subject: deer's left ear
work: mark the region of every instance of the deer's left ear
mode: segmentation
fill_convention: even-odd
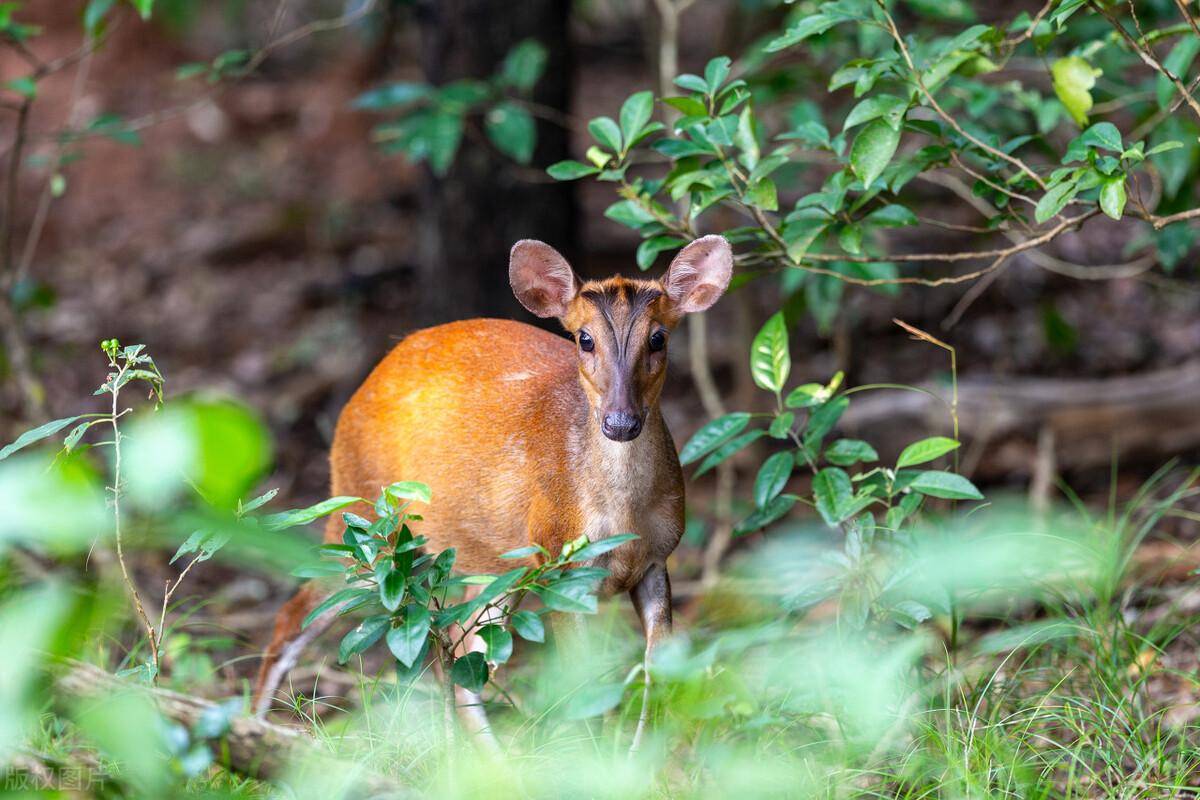
[[[724,237],[717,235],[707,235],[692,242],[682,249],[673,260],[661,281],[676,310],[685,313],[704,311],[713,305],[725,291],[731,278],[733,259],[731,247]]]

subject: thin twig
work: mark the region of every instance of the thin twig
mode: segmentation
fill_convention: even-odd
[[[950,115],[940,105],[925,85],[899,30],[884,0],[876,0],[876,4],[886,21],[888,29],[912,75],[913,81],[932,109],[960,135],[982,150],[1011,164],[1029,177],[1044,191],[1046,186],[1042,178],[1022,160],[989,145],[968,132]]]
[[[112,383],[112,397],[110,421],[113,432],[112,444],[114,457],[112,494],[115,546],[118,563],[122,573],[124,583],[133,601],[137,615],[146,629],[154,672],[150,682],[156,683],[160,667],[158,634],[146,611],[140,594],[131,576],[124,556],[120,506],[121,486],[121,442],[122,436],[118,421],[121,415],[118,409],[121,379],[129,368],[127,363],[119,365],[114,357],[113,365],[118,371]]]
[[[1168,69],[1157,58],[1151,50],[1139,44],[1110,12],[1094,0],[1090,0],[1089,6],[1107,20],[1133,50],[1136,55],[1146,64],[1167,78],[1175,87],[1180,96],[1191,108],[1194,114],[1200,119],[1200,103],[1191,95],[1190,91],[1175,74]]]

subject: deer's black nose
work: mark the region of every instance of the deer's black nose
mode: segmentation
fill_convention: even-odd
[[[602,432],[609,439],[622,442],[632,441],[640,434],[642,427],[642,420],[637,416],[631,413],[623,411],[605,413],[602,423]]]

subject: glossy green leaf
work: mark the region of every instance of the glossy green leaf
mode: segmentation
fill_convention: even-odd
[[[762,509],[780,494],[791,475],[795,462],[792,452],[785,451],[772,454],[762,465],[757,475],[754,485],[754,498],[756,507]]]
[[[1081,56],[1076,55],[1058,59],[1052,64],[1051,71],[1055,93],[1078,125],[1082,126],[1086,124],[1087,116],[1093,105],[1091,90],[1102,71],[1094,68]]]
[[[389,611],[397,610],[404,598],[406,585],[406,577],[403,573],[389,569],[379,585],[380,599],[383,606]]]
[[[386,615],[376,615],[366,619],[344,636],[339,646],[338,660],[340,664],[345,664],[352,656],[365,650],[381,638],[390,627],[390,617]]]
[[[389,630],[386,637],[387,646],[395,658],[406,667],[411,667],[415,659],[420,655],[430,628],[431,616],[427,607],[417,603],[410,603],[405,610],[404,619],[400,625]]]
[[[522,107],[515,103],[506,101],[498,104],[488,111],[485,118],[485,129],[489,138],[500,151],[522,164],[528,164],[532,158],[536,142],[536,127],[533,117]]]
[[[28,446],[53,435],[81,419],[82,415],[65,418],[57,419],[24,432],[14,441],[0,450],[0,461],[16,452]]]
[[[1100,207],[1105,214],[1111,218],[1117,220],[1121,219],[1127,200],[1124,174],[1106,180],[1102,186],[1099,196]]]
[[[924,439],[909,445],[901,452],[896,465],[897,469],[913,466],[931,461],[958,448],[960,443],[951,438],[936,436]]]
[[[744,412],[734,412],[723,416],[709,422],[699,429],[684,446],[680,454],[681,464],[686,465],[695,461],[742,431],[751,419],[751,414]]]
[[[573,180],[600,173],[600,168],[572,160],[565,160],[556,163],[547,168],[547,173],[556,180]]]
[[[291,510],[270,515],[261,518],[261,523],[270,530],[282,530],[310,523],[320,518],[359,502],[364,502],[358,497],[338,496],[323,501],[303,509]]]
[[[788,333],[783,312],[776,312],[763,326],[753,339],[751,350],[750,366],[753,379],[759,387],[777,393],[781,391],[787,380],[791,367],[788,345]]]
[[[708,455],[700,465],[693,477],[697,478],[705,474],[734,454],[766,434],[764,430],[759,429],[744,433],[726,442]]]
[[[542,643],[545,637],[544,624],[541,619],[535,612],[527,610],[520,610],[512,614],[511,623],[514,631],[525,640]]]
[[[786,515],[794,506],[798,499],[793,495],[785,494],[776,497],[762,508],[756,510],[736,524],[733,531],[735,535],[742,535],[756,531],[776,521]]]
[[[879,177],[890,162],[896,151],[901,137],[900,130],[893,127],[883,120],[875,120],[861,130],[855,139],[850,152],[850,165],[856,176],[868,187]]]
[[[829,445],[824,454],[825,459],[835,465],[844,467],[863,462],[873,462],[879,459],[878,454],[870,444],[862,440],[850,439],[840,439]]]
[[[813,489],[817,510],[828,525],[835,526],[848,517],[854,500],[852,483],[848,474],[840,468],[830,467],[819,471],[813,480]]]
[[[982,500],[983,496],[975,486],[967,479],[957,474],[940,471],[922,471],[909,484],[909,489],[926,495],[946,499],[973,500]]]
[[[544,72],[547,56],[546,48],[534,39],[526,39],[513,46],[507,54],[500,68],[499,77],[502,84],[510,86],[522,92],[530,92]]]
[[[811,36],[819,34],[831,28],[843,20],[837,17],[820,13],[805,15],[782,35],[769,42],[765,48],[766,52],[777,52],[788,48],[800,43]]]
[[[512,653],[513,645],[513,639],[511,633],[499,624],[489,624],[480,628],[477,633],[486,646],[486,660],[495,664],[501,664],[507,662]]]
[[[456,659],[451,667],[450,676],[454,683],[472,692],[479,693],[488,681],[489,668],[483,653],[472,651]]]
[[[620,136],[626,147],[631,146],[635,139],[650,120],[653,112],[654,94],[649,91],[642,91],[629,96],[622,105],[619,114],[619,126]]]
[[[609,150],[618,152],[622,150],[622,137],[620,128],[614,120],[606,116],[591,119],[588,123],[588,130],[596,141],[603,147]]]

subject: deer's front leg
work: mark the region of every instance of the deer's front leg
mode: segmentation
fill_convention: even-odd
[[[644,666],[645,678],[642,707],[630,752],[635,752],[639,749],[648,719],[650,683],[650,656],[655,646],[671,633],[672,625],[671,593],[668,573],[664,564],[654,563],[646,571],[643,576],[630,592],[630,596],[643,627],[646,642]]]

